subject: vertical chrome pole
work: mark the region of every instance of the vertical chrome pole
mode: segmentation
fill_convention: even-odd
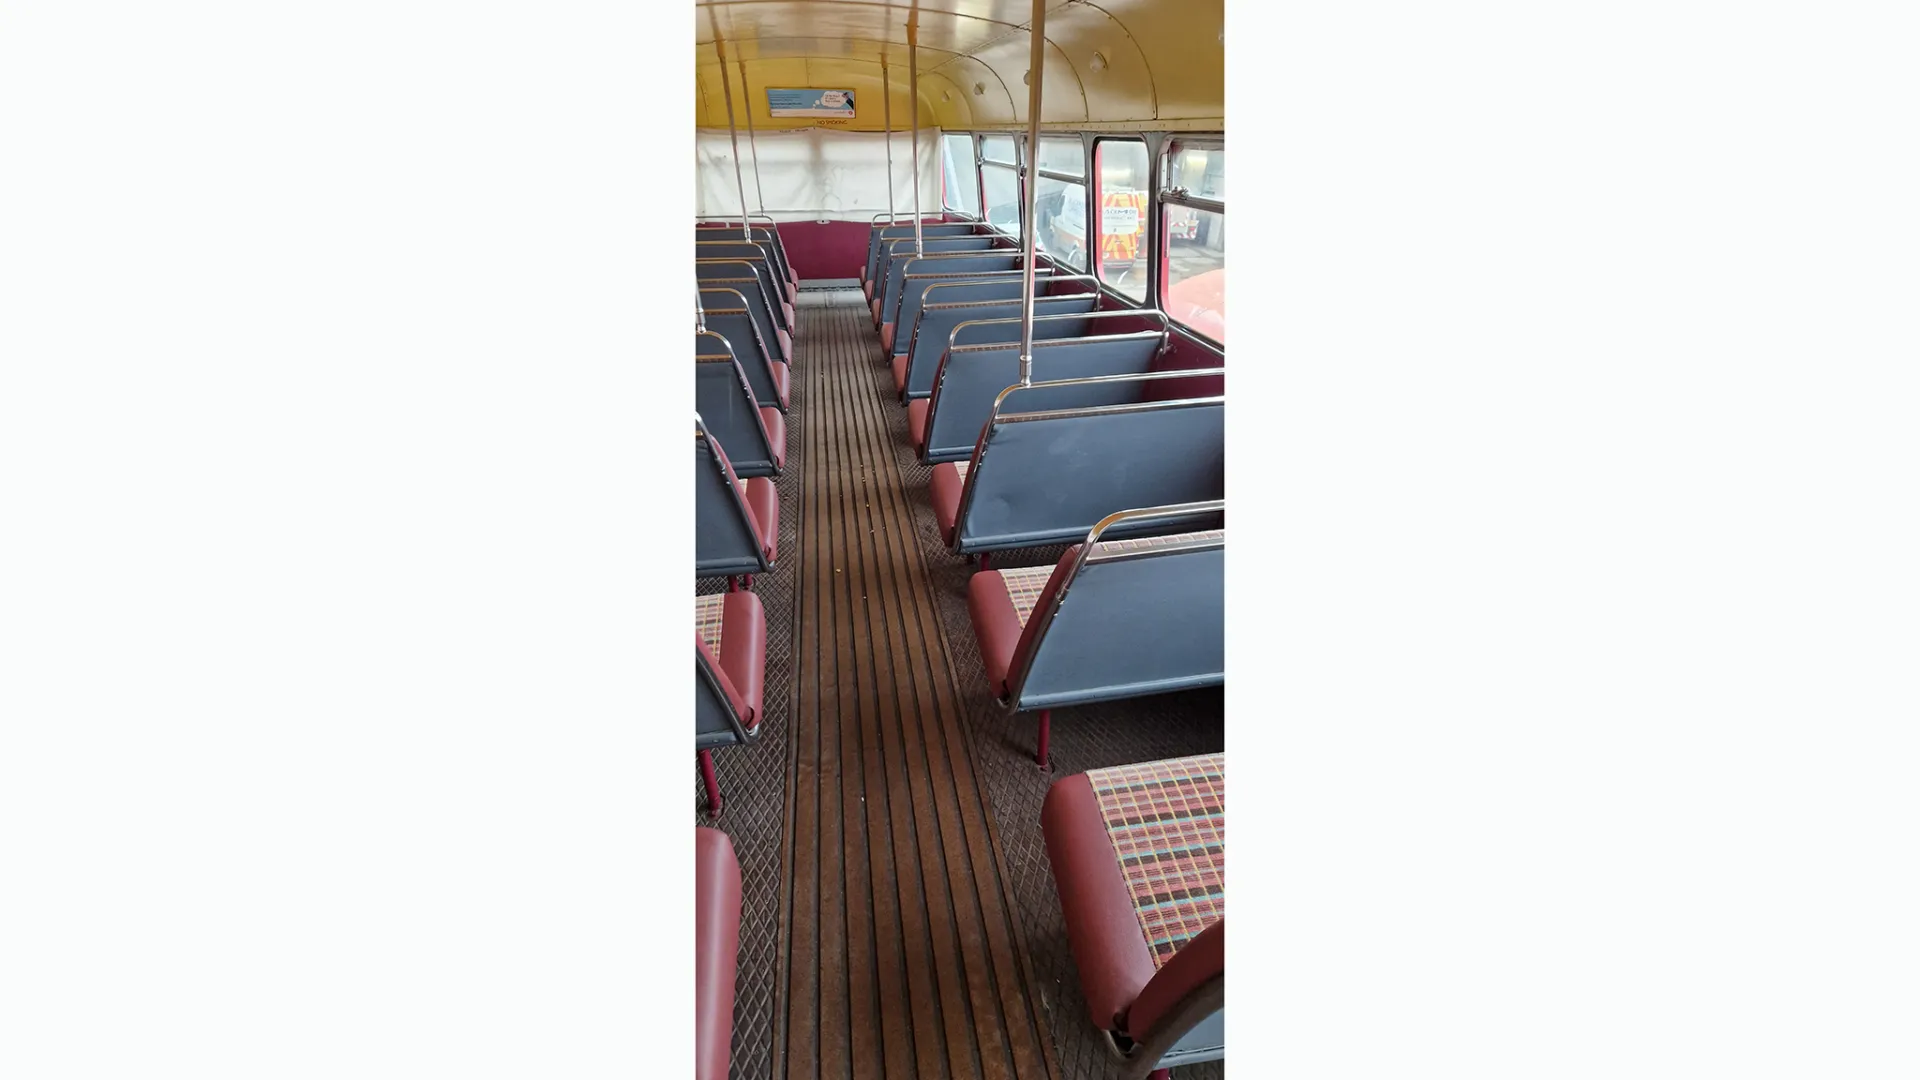
[[[887,199],[888,205],[887,226],[891,226],[895,217],[893,179],[891,164],[890,76],[884,50],[881,60],[883,82],[883,125],[885,129],[887,181]]]
[[[716,31],[715,44],[719,62],[719,73],[723,83],[723,90],[729,126],[729,133],[733,151],[734,168],[739,195],[739,202],[742,219],[742,239],[751,241],[751,233],[744,191],[744,181],[741,169],[737,137],[737,130],[731,98],[730,84],[723,41]]]
[[[751,95],[748,86],[744,59],[737,59],[742,81],[743,106],[749,131],[749,143],[753,158],[753,169],[756,179],[756,200],[762,213],[765,213],[764,193],[760,175],[758,170],[757,143],[752,115]]]
[[[704,332],[706,328],[704,316],[704,308],[699,289],[698,280],[696,280],[696,328],[698,332]]]
[[[912,163],[910,170],[910,181],[913,191],[915,256],[924,254],[923,244],[918,166],[918,137],[917,48],[917,5],[907,22],[907,38],[910,54],[910,81],[909,106],[912,119],[911,133]]]
[[[1048,0],[1033,0],[1030,34],[1029,116],[1023,172],[1022,239],[1023,284],[1019,362],[1020,385],[1029,385],[1032,380],[1033,323],[1035,306],[1034,290],[1036,249],[1035,224],[1037,200],[1037,144],[1043,95],[1043,67],[1045,55],[1044,24]]]

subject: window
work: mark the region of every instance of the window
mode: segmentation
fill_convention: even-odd
[[[1135,300],[1145,302],[1148,290],[1146,235],[1149,175],[1149,157],[1145,144],[1136,140],[1102,139],[1095,146],[1098,204],[1098,263],[1095,271],[1102,282]]]
[[[979,194],[972,136],[968,134],[947,134],[942,137],[943,157],[943,208],[975,217],[979,216]]]
[[[1020,224],[1021,210],[1019,180],[1017,172],[1017,149],[1014,139],[1007,135],[982,135],[981,140],[981,157],[985,163],[980,169],[985,198],[985,220],[1000,230],[1017,238],[1021,235]]]
[[[1038,167],[1042,170],[1079,178],[1085,178],[1084,148],[1079,138],[1041,137],[1038,155]]]
[[[1192,195],[1224,201],[1224,149],[1220,147],[1189,147],[1175,142],[1169,154],[1167,187],[1172,188],[1186,188]]]
[[[1163,269],[1165,287],[1162,305],[1168,316],[1213,341],[1225,342],[1224,283],[1225,246],[1223,210],[1181,204],[1175,195],[1164,205],[1163,227],[1166,260]],[[1167,189],[1184,189],[1191,196],[1224,203],[1224,148],[1219,146],[1188,146],[1177,140],[1168,147]]]
[[[1077,270],[1087,270],[1086,188],[1083,184],[1066,182],[1042,175],[1037,181],[1035,214],[1036,228],[1035,242],[1039,250]]]
[[[1083,181],[1085,174],[1084,148],[1079,137],[1042,137],[1036,156],[1040,174],[1036,179],[1035,239],[1038,250],[1073,269],[1083,271],[1088,268],[1088,241],[1086,214],[1087,190]]]
[[[1021,236],[1019,186],[1017,173],[1012,167],[986,164],[980,170],[985,193],[985,219],[1000,230],[1016,237]]]

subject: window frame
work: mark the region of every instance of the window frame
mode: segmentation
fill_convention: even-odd
[[[1088,159],[1090,213],[1097,215],[1104,193],[1099,164],[1100,147],[1106,143],[1124,143],[1139,146],[1147,164],[1147,175],[1141,182],[1149,203],[1142,213],[1141,227],[1143,234],[1139,243],[1139,259],[1146,267],[1146,280],[1140,297],[1136,298],[1108,283],[1100,267],[1100,260],[1094,257],[1090,271],[1102,287],[1132,306],[1144,308],[1151,306],[1154,289],[1153,239],[1158,230],[1154,223],[1154,152],[1149,139],[1142,135],[1115,135],[1102,133],[1089,138]],[[1096,248],[1104,242],[1104,233],[1098,223],[1101,219],[1092,217]]]
[[[1186,189],[1168,187],[1171,159],[1176,149],[1195,148],[1224,151],[1225,147],[1224,133],[1200,133],[1170,132],[1163,134],[1152,167],[1156,190],[1152,199],[1156,250],[1154,268],[1151,280],[1157,308],[1165,313],[1165,293],[1170,290],[1171,248],[1165,225],[1166,208],[1176,206],[1215,213],[1225,222],[1226,210],[1225,199],[1194,195]],[[1225,344],[1179,321],[1168,312],[1166,316],[1169,325],[1185,333],[1188,337],[1221,350],[1224,356]]]
[[[984,192],[980,169],[981,139],[980,134],[970,131],[942,131],[941,138],[943,161],[942,175],[943,189],[941,210],[943,215],[953,214],[979,221],[984,221]],[[965,138],[970,151],[969,160],[978,212],[970,212],[960,208],[948,206],[944,184],[946,173],[944,158],[948,139]],[[954,163],[956,177],[964,175],[962,164],[958,159]]]
[[[982,193],[980,220],[1001,235],[1016,240],[1020,239],[1020,232],[1008,232],[992,222],[989,215],[989,209],[985,189],[986,170],[990,168],[1004,171],[1013,177],[1016,195],[1016,210],[1024,210],[1025,194],[1024,180],[1021,168],[987,160],[983,158],[980,162],[978,169]],[[1021,214],[1016,212],[1016,224]]]
[[[1166,285],[1163,279],[1170,262],[1164,219],[1166,206],[1178,205],[1225,214],[1225,201],[1167,189],[1169,154],[1176,142],[1184,146],[1225,149],[1226,136],[1221,131],[1113,130],[1060,131],[1042,132],[1041,138],[1080,138],[1084,147],[1084,176],[1073,176],[1053,170],[1034,170],[1041,175],[1082,184],[1086,190],[1088,222],[1095,222],[1100,194],[1096,154],[1100,141],[1143,142],[1148,152],[1146,235],[1142,242],[1150,268],[1145,299],[1137,299],[1113,287],[1100,276],[1091,251],[1086,274],[1092,277],[1099,292],[1120,308],[1164,312]],[[972,135],[976,153],[976,178],[980,187],[980,221],[1001,235],[1019,242],[1020,237],[991,224],[986,213],[985,170],[990,167],[1012,171],[1024,210],[1027,178],[1024,129],[989,129],[947,132]],[[1169,332],[1224,357],[1225,345],[1167,315]],[[995,161],[986,156],[986,139],[1003,136],[1012,142],[1014,162]],[[1061,269],[1073,269],[1062,262]]]

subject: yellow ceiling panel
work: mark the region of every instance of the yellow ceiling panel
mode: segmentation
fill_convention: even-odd
[[[1041,117],[1043,123],[1070,123],[1089,119],[1082,84],[1078,73],[1061,48],[1049,42],[1045,53],[1043,93]],[[973,54],[974,58],[992,69],[1013,95],[1014,123],[1027,123],[1029,90],[1025,78],[1031,58],[1031,40],[1025,33],[1007,36]]]
[[[1112,0],[1100,6],[1126,29],[1142,52],[1156,96],[1158,119],[1209,118],[1217,120],[1224,117],[1224,0],[1182,0],[1178,4],[1159,0]]]
[[[885,104],[881,100],[882,72],[877,62],[851,61],[841,57],[799,57],[749,62],[746,66],[747,93],[743,96],[740,64],[729,63],[726,68],[736,123],[743,131],[747,123],[746,108],[752,107],[754,127],[765,130],[818,126],[871,131],[885,130],[886,109],[896,130],[905,130],[912,125],[907,71],[889,71],[891,91]],[[805,87],[853,90],[857,114],[851,122],[821,121],[809,118],[777,118],[770,116],[765,89]],[[970,111],[946,79],[936,81],[922,74],[919,125],[925,127],[969,127]],[[710,60],[696,67],[699,89],[697,127],[727,127],[726,99],[723,95],[719,63]],[[958,103],[940,101],[943,90]],[[936,102],[947,107],[944,114],[936,108]]]
[[[696,0],[696,60],[701,88],[699,121],[704,127],[725,125],[714,41],[723,40],[739,109],[740,59],[757,100],[754,123],[767,128],[825,125],[875,131],[883,126],[879,110],[864,106],[878,97],[883,60],[889,69],[896,128],[905,124],[909,19],[916,20],[922,123],[946,127],[1022,126],[1027,118],[1030,3],[1025,0],[925,0],[895,4],[876,0]],[[1042,123],[1051,126],[1218,128],[1224,115],[1223,42],[1224,0],[1049,0]],[[770,118],[761,89],[772,86],[852,89],[863,104],[852,122]]]

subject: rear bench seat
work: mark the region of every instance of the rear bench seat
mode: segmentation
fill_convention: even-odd
[[[1213,754],[1093,770],[1061,779],[1050,788],[1042,810],[1042,829],[1069,940],[1091,1019],[1129,1060],[1131,1075],[1224,1057],[1224,788],[1224,754]]]

